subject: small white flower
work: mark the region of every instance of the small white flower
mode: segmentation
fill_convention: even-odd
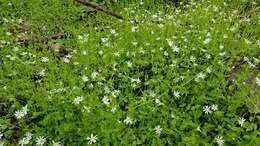
[[[132,119],[129,117],[127,117],[123,122],[128,125],[129,124],[133,124],[134,123],[133,119]]]
[[[98,72],[93,72],[91,76],[93,77],[91,78],[95,78],[100,74]]]
[[[196,59],[194,56],[191,56],[190,59],[191,62],[195,63]]]
[[[203,110],[205,114],[208,114],[212,112],[211,109],[211,107],[207,105],[203,107]]]
[[[166,39],[167,42],[170,47],[174,46],[173,45],[173,41],[170,39]]]
[[[140,82],[142,81],[138,78],[136,79],[131,79],[131,82],[136,82],[138,84],[142,83]]]
[[[78,104],[83,101],[84,97],[80,96],[78,96],[74,99],[73,104]]]
[[[52,141],[53,145],[52,143],[52,146],[61,146],[60,142],[58,142]]]
[[[45,63],[49,61],[48,57],[43,57],[42,56],[41,61]]]
[[[111,34],[116,35],[116,30],[115,29],[111,29]]]
[[[83,35],[78,35],[78,39],[80,43],[84,43],[88,41],[89,34],[85,34]]]
[[[164,104],[157,98],[155,101],[155,103],[159,106]]]
[[[120,52],[115,52],[114,55],[118,57],[120,56]]]
[[[155,131],[157,135],[160,135],[162,132],[162,127],[161,129],[160,125],[159,125],[155,127]]]
[[[111,110],[112,113],[116,113],[115,112],[117,108],[115,107],[114,106]]]
[[[45,141],[46,143],[46,138],[43,136],[41,136],[37,138],[36,141],[36,145],[40,145],[40,146],[44,145]]]
[[[226,39],[228,38],[228,35],[226,34],[224,34],[223,38]]]
[[[110,99],[108,99],[105,95],[102,100],[102,101],[105,105],[109,105],[110,103]]]
[[[69,63],[70,61],[71,60],[67,57],[64,57],[63,60],[64,63]]]
[[[128,66],[128,67],[132,67],[132,62],[128,61],[126,62]]]
[[[218,105],[214,104],[211,106],[212,111],[217,111],[218,109]]]
[[[168,56],[169,55],[167,51],[164,51],[164,56]]]
[[[201,132],[201,129],[199,125],[196,129],[197,131]]]
[[[246,120],[242,117],[238,119],[238,122],[241,127],[242,127],[244,123]]]
[[[158,24],[159,29],[160,28],[163,28],[164,26],[164,24]]]
[[[19,119],[25,116],[26,114],[27,116],[28,111],[29,111],[27,107],[27,105],[22,108],[22,109],[15,112],[15,116],[18,120]]]
[[[84,106],[83,107],[83,112],[85,112],[89,113],[90,111],[90,107]]]
[[[260,85],[260,80],[257,76],[256,78],[256,83],[259,87]]]
[[[13,34],[9,32],[6,32],[6,33],[7,36],[11,36]]]
[[[28,140],[30,141],[32,138],[33,134],[32,134],[29,132],[28,131],[25,135]]]
[[[92,144],[96,143],[98,138],[97,139],[97,135],[94,136],[92,133],[90,137],[87,137],[88,143],[88,144]]]
[[[120,90],[115,90],[113,92],[112,90],[112,95],[115,99],[117,97],[120,92]]]
[[[84,75],[82,78],[83,81],[86,82],[90,79],[88,77]]]
[[[2,139],[3,135],[0,131],[0,142]]]
[[[177,98],[181,97],[180,96],[180,92],[176,91],[174,91],[174,96]]]
[[[131,29],[132,33],[133,32],[139,31],[138,30],[139,27],[137,26],[133,26]]]
[[[20,49],[18,47],[14,47],[12,50],[15,52],[16,52]]]
[[[180,49],[178,48],[180,47],[174,46],[173,46],[172,50],[174,51],[172,52],[177,52],[178,53]]]
[[[204,79],[206,76],[204,73],[200,72],[199,75],[198,73],[195,79],[196,82],[200,82],[199,81]]]
[[[135,78],[135,82],[138,84],[142,83],[141,82],[141,81],[138,77],[136,80]]]
[[[225,47],[221,44],[220,46],[219,46],[220,51],[221,50]]]
[[[18,119],[22,118],[23,116],[24,118],[24,113],[20,110],[19,110],[15,112],[15,117]]]
[[[216,143],[221,146],[222,145],[224,144],[224,141],[222,136],[218,136],[214,139],[216,139]]]
[[[149,93],[149,96],[154,97],[157,95],[152,91]]]
[[[209,43],[211,40],[211,38],[207,38],[202,42],[205,44],[209,44]]]
[[[38,73],[40,76],[45,76],[45,71],[47,70],[43,69]]]
[[[25,137],[21,139],[18,141],[18,144],[22,146],[29,144],[30,141]]]
[[[98,54],[102,56],[103,55],[103,51],[101,50],[97,52],[99,53]]]
[[[211,73],[212,72],[211,67],[209,67],[206,69],[207,73]]]

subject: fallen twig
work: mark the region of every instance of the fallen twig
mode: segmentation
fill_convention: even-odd
[[[119,19],[124,19],[124,17],[108,9],[104,8],[100,6],[95,3],[83,0],[76,0],[77,2],[89,7],[90,7],[96,10],[101,11],[107,14],[115,17]]]

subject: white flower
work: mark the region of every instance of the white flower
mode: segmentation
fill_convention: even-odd
[[[25,135],[28,140],[30,141],[32,138],[33,134],[32,134],[29,132],[28,131]]]
[[[84,106],[83,105],[83,110],[81,111],[86,112],[88,112],[89,114],[90,110],[90,107]]]
[[[224,144],[224,141],[222,136],[218,136],[214,139],[216,139],[216,143],[221,146],[222,145]]]
[[[36,145],[40,145],[40,146],[44,145],[45,141],[46,143],[46,138],[43,136],[41,136],[37,138],[36,141]]]
[[[29,144],[30,141],[25,137],[23,138],[22,139],[18,141],[18,144],[22,146]]]
[[[89,34],[85,34],[83,35],[78,35],[78,39],[80,43],[83,43],[88,41]]]
[[[115,52],[114,55],[118,57],[120,56],[120,52]]]
[[[196,82],[200,82],[199,81],[204,79],[206,76],[204,73],[200,72],[199,75],[198,73],[195,79]]]
[[[164,51],[164,56],[168,56],[169,55],[167,51]]]
[[[162,131],[162,127],[161,129],[160,125],[159,125],[155,127],[155,131],[157,135],[160,135]]]
[[[129,124],[133,124],[134,123],[133,119],[132,119],[129,117],[127,117],[123,122],[128,125]]]
[[[38,73],[40,76],[45,76],[45,71],[47,70],[43,69]]]
[[[203,42],[204,44],[208,44],[211,40],[211,38],[206,38]]]
[[[28,111],[29,111],[27,107],[27,105],[22,108],[22,109],[15,112],[15,116],[18,120],[19,119],[25,116],[26,114],[27,116]]]
[[[238,119],[238,122],[241,127],[242,127],[244,123],[246,120],[242,117]]]
[[[117,108],[115,107],[114,106],[111,110],[112,113],[116,113],[115,112]]]
[[[155,101],[155,103],[159,106],[164,104],[157,98]]]
[[[196,129],[197,131],[201,132],[201,129],[199,125]]]
[[[207,105],[203,107],[203,110],[205,114],[208,114],[212,112],[211,109],[211,107]]]
[[[133,26],[131,29],[132,32],[134,32],[138,31],[138,26]]]
[[[177,98],[181,97],[180,96],[180,92],[176,91],[174,91],[174,96]]]
[[[257,76],[256,78],[256,83],[259,87],[260,85],[260,80]]]
[[[218,109],[218,105],[214,104],[211,106],[212,111],[217,111]]]
[[[221,50],[225,47],[221,44],[220,46],[219,46],[220,51]]]
[[[115,99],[117,97],[120,92],[120,90],[115,90],[113,92],[112,90],[112,95]]]
[[[25,116],[24,115],[23,111],[19,110],[15,112],[15,116],[18,120],[19,119],[21,118]]]
[[[84,75],[82,78],[83,81],[86,82],[90,79],[88,77]]]
[[[226,34],[224,34],[223,38],[226,39],[228,38],[228,35]]]
[[[74,99],[73,104],[78,104],[83,101],[84,97],[80,96],[78,96]]]
[[[128,66],[128,67],[132,67],[132,62],[128,61],[126,62]]]
[[[209,67],[206,69],[207,73],[211,73],[212,71],[210,67]]]
[[[149,96],[154,97],[157,95],[152,91],[149,93]]]
[[[63,60],[64,63],[69,63],[70,61],[71,60],[67,57],[64,57]]]
[[[43,57],[42,56],[41,61],[45,63],[49,61],[48,57]]]
[[[97,139],[98,139],[96,134],[95,137],[92,133],[90,137],[87,137],[88,143],[88,144],[92,144],[96,143]]]
[[[100,74],[98,72],[93,72],[91,76],[93,77],[91,78],[95,78]]]
[[[105,95],[102,100],[102,101],[105,105],[109,105],[110,103],[110,99],[108,99]]]
[[[115,29],[111,29],[111,34],[115,35],[116,34],[116,30]]]
[[[61,146],[60,142],[58,142],[52,141],[53,145],[52,143],[52,146]]]
[[[0,141],[2,139],[3,135],[0,131]]]
[[[142,81],[138,78],[136,79],[131,79],[132,82],[136,82],[138,84],[142,83],[140,82]]]
[[[178,48],[180,47],[174,46],[173,46],[172,50],[174,51],[172,52],[177,52],[178,53],[180,49]]]
[[[191,62],[195,63],[196,59],[194,56],[191,56],[190,59]]]
[[[103,51],[101,50],[99,51],[98,52],[99,55],[103,55]]]
[[[166,39],[167,42],[170,47],[174,46],[173,45],[173,41],[170,39]]]

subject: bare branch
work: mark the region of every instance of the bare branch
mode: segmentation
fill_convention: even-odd
[[[95,3],[83,0],[76,0],[77,2],[89,7],[90,7],[99,11],[101,11],[107,14],[115,17],[119,19],[124,19],[124,17],[108,9],[104,8],[100,6]]]

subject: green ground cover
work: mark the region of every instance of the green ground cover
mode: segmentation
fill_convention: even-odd
[[[77,3],[72,0],[50,0],[46,1],[36,0],[23,1],[19,0],[0,0],[0,146],[29,145],[77,146],[94,145],[134,145],[174,145],[185,146],[202,145],[253,146],[260,145],[259,135],[260,119],[259,113],[260,81],[259,67],[260,53],[260,43],[259,36],[260,28],[259,5],[256,0],[228,0],[196,1],[192,0],[176,3],[152,4],[146,1],[142,2],[137,1],[129,3],[116,2],[104,4],[119,13],[127,19],[120,20],[99,12],[93,12],[88,8]]]

